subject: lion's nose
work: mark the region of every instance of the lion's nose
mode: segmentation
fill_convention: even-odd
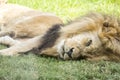
[[[65,53],[68,55],[71,59],[72,57],[73,49],[75,48],[71,48],[68,52]]]

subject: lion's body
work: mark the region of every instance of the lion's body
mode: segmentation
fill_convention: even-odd
[[[44,34],[52,25],[57,24],[62,24],[62,22],[58,17],[53,14],[49,13],[46,13],[38,11],[22,6],[11,4],[2,4],[4,5],[0,5],[0,26],[1,30],[0,35],[1,36],[8,34],[12,35],[12,36],[20,38],[23,37],[32,37]]]
[[[0,7],[0,43],[8,45],[12,46],[11,47],[3,50],[0,50],[0,52],[6,53],[2,55],[14,55],[18,53],[19,51],[21,52],[28,51],[35,47],[37,47],[38,43],[36,40],[41,37],[47,30],[49,30],[50,27],[52,27],[52,25],[58,24],[62,24],[62,20],[60,18],[53,14],[49,13],[42,12],[28,8],[28,7],[21,6],[16,4],[1,4]],[[32,40],[29,38],[33,38]],[[38,38],[36,38],[37,36]]]
[[[21,42],[16,40],[13,40],[9,37],[4,37],[0,38],[0,42],[2,42],[3,38],[5,39],[7,44],[8,38],[11,39],[12,44],[13,46],[7,49],[1,50],[0,49],[0,54],[5,55],[11,55],[16,54],[20,52],[26,52],[34,48],[37,48],[33,50],[37,50],[37,53],[41,55],[45,55],[57,57],[60,56],[60,58],[65,59],[63,60],[74,59],[78,59],[95,60],[93,61],[100,60],[107,60],[120,61],[120,22],[117,18],[97,13],[93,13],[75,20],[68,24],[63,26],[59,25],[52,26],[52,27],[47,30],[43,36],[38,36],[30,39],[26,41]],[[8,43],[10,43],[9,41]]]

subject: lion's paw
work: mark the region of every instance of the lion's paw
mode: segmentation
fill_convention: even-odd
[[[5,50],[0,50],[0,55],[7,56],[20,55],[14,52]]]

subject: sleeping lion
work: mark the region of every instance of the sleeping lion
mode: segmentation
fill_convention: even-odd
[[[90,13],[69,23],[65,25],[55,25],[48,29],[48,31],[46,31],[46,33],[41,36],[37,36],[26,41],[20,42],[22,41],[15,40],[12,38],[8,36],[2,37],[0,38],[1,42],[4,38],[4,43],[7,42],[7,38],[11,39],[11,42],[9,39],[9,46],[12,42],[14,44],[9,48],[1,50],[0,49],[0,54],[3,55],[15,55],[19,53],[23,53],[28,51],[31,50],[35,51],[37,54],[41,55],[45,55],[50,56],[59,57],[64,60],[70,60],[83,59],[93,61],[103,60],[116,61],[120,61],[120,38],[119,40],[120,32],[120,21],[116,17],[102,14],[100,13]]]

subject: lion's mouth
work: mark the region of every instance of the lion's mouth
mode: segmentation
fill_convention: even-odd
[[[62,53],[62,58],[60,55],[61,59],[68,60],[73,59],[72,54],[72,52],[66,52]]]
[[[70,51],[68,52],[66,52],[62,53],[62,56],[59,55],[59,59],[64,60],[85,60],[89,57],[85,55],[80,55],[76,57],[74,57],[72,52]]]
[[[59,59],[62,60],[85,60],[89,57],[87,56],[85,56],[81,55],[77,57],[73,57],[73,56],[66,53],[63,53],[65,54],[61,57],[59,54]]]
[[[74,58],[72,56],[74,48],[70,48],[67,52],[65,49],[65,47],[63,47],[63,51],[61,57],[62,58],[65,60],[66,60],[70,59],[69,60]]]

